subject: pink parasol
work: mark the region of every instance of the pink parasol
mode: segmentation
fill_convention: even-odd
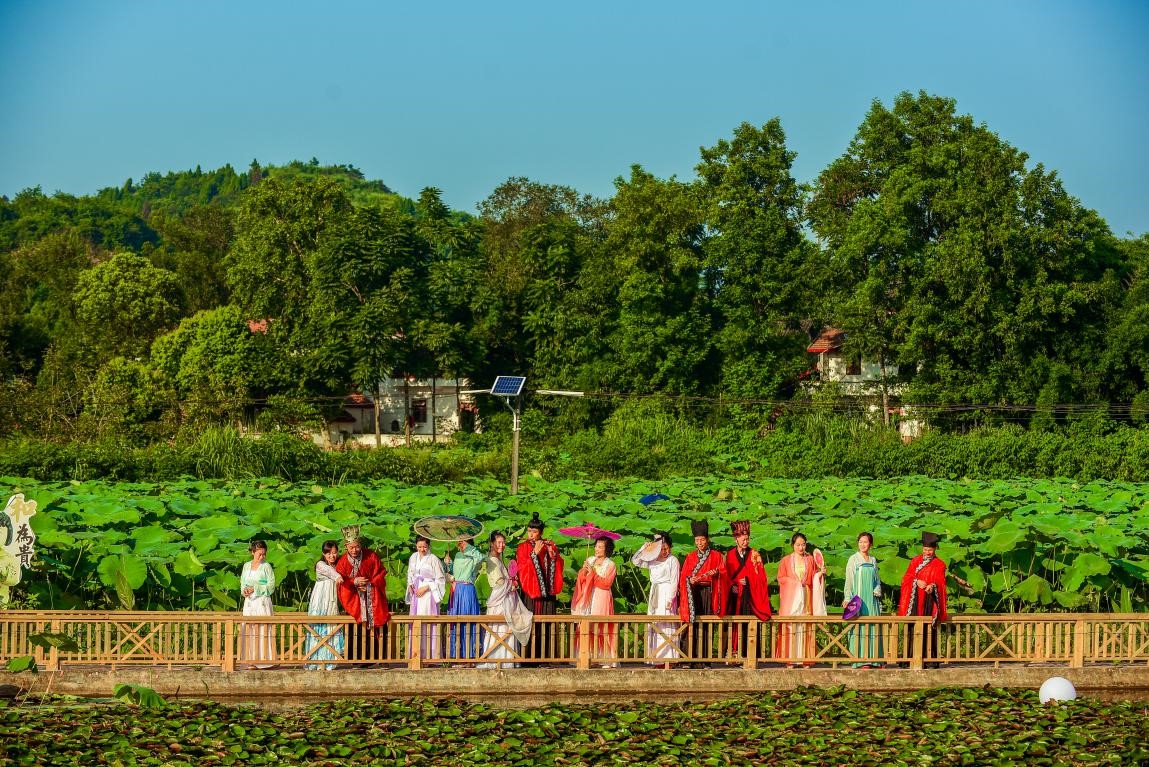
[[[590,542],[604,536],[616,541],[621,538],[621,534],[616,533],[602,529],[591,523],[584,523],[583,525],[574,527],[560,528],[558,532],[565,536],[584,539],[587,541],[588,551],[588,557]]]
[[[584,523],[583,525],[574,527],[560,528],[558,532],[563,535],[588,540],[595,540],[600,537],[605,536],[613,540],[617,540],[621,538],[621,534],[616,533],[599,528],[592,523]]]

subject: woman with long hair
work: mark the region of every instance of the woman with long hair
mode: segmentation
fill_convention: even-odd
[[[409,561],[405,601],[410,605],[410,615],[438,616],[446,588],[446,575],[442,561],[430,551],[430,540],[423,536],[416,536],[416,549]],[[422,628],[419,636],[409,635],[408,646],[408,657],[412,656],[418,647],[419,657],[425,660],[442,658],[439,624],[427,623]]]
[[[534,614],[523,604],[519,596],[516,566],[513,560],[509,569],[503,560],[507,540],[502,533],[495,531],[489,536],[489,554],[483,564],[483,570],[490,586],[490,594],[486,603],[486,615],[502,617],[502,623],[490,624],[485,634],[482,656],[487,662],[477,664],[479,668],[497,669],[502,668],[513,668],[518,666],[513,660],[531,637]]]
[[[824,605],[816,605],[815,580],[817,575],[825,575],[824,565],[817,565],[813,556],[806,553],[808,539],[801,532],[797,532],[791,537],[792,553],[784,556],[779,564],[778,579],[780,595],[778,615],[783,616],[811,616],[825,613]],[[780,626],[774,655],[777,660],[787,660],[790,667],[801,665],[811,666],[816,653],[815,634],[814,626],[801,623],[785,623]]]
[[[868,532],[862,532],[857,539],[858,550],[848,559],[845,570],[844,597],[843,604],[844,608],[855,596],[860,601],[861,607],[858,617],[881,615],[880,598],[882,593],[877,560],[869,552],[873,545],[873,535]],[[880,625],[865,625],[852,628],[849,633],[848,644],[851,654],[862,659],[853,666],[863,668],[871,668],[880,664],[883,657],[883,645]]]
[[[330,539],[322,544],[322,556],[315,564],[315,582],[310,596],[308,614],[315,616],[331,616],[341,614],[338,598],[338,585],[343,579],[334,566],[338,557],[338,543]],[[343,627],[337,624],[321,624],[311,624],[306,643],[306,656],[308,660],[327,661],[345,657],[345,638]],[[336,664],[312,664],[306,665],[309,670],[333,670]]]
[[[616,567],[611,557],[614,550],[614,542],[609,536],[601,536],[595,540],[594,554],[587,558],[579,572],[571,604],[572,615],[614,615],[614,602],[612,588],[616,573]],[[617,657],[617,626],[613,624],[599,623],[590,625],[591,658],[613,659]],[[581,628],[575,638],[574,649],[577,656],[583,631]],[[611,668],[618,666],[616,661],[604,662],[604,667]]]
[[[272,616],[274,611],[272,596],[276,584],[274,570],[266,560],[267,544],[259,539],[250,541],[249,550],[253,558],[242,566],[240,580],[241,594],[244,599],[242,611],[244,616]],[[274,666],[275,654],[274,625],[263,623],[245,623],[240,627],[239,660],[256,668],[266,669]]]

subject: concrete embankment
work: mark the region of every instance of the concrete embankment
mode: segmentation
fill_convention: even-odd
[[[1106,665],[1072,669],[1050,665],[994,667],[956,665],[917,671],[905,669],[793,669],[769,668],[749,671],[737,668],[695,669],[607,669],[584,671],[562,668],[495,670],[462,669],[309,671],[293,669],[254,670],[229,673],[208,670],[152,668],[78,668],[33,674],[0,672],[0,695],[11,696],[22,690],[107,698],[118,683],[148,686],[165,697],[232,701],[281,699],[299,702],[337,697],[448,697],[536,705],[550,701],[577,702],[623,701],[650,697],[701,700],[808,686],[838,686],[870,692],[902,692],[940,687],[992,687],[1037,689],[1049,676],[1066,676],[1082,695],[1139,699],[1149,698],[1149,665]]]

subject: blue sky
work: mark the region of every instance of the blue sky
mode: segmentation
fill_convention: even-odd
[[[83,195],[158,171],[318,159],[325,164],[349,163],[407,196],[436,185],[451,206],[470,211],[504,179],[519,175],[605,197],[636,162],[659,176],[693,177],[699,149],[731,135],[737,124],[780,118],[796,158],[794,175],[806,182],[842,153],[874,98],[888,104],[902,90],[939,94],[1062,177],[1069,192],[1100,212],[1118,234],[1149,232],[1149,2],[1001,0],[997,2],[645,2],[452,2],[200,0],[0,0],[0,193],[10,196],[29,185]]]

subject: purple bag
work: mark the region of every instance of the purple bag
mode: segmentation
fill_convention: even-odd
[[[861,597],[855,594],[848,602],[844,609],[842,616],[842,620],[852,620],[857,618],[861,614],[863,605]]]

